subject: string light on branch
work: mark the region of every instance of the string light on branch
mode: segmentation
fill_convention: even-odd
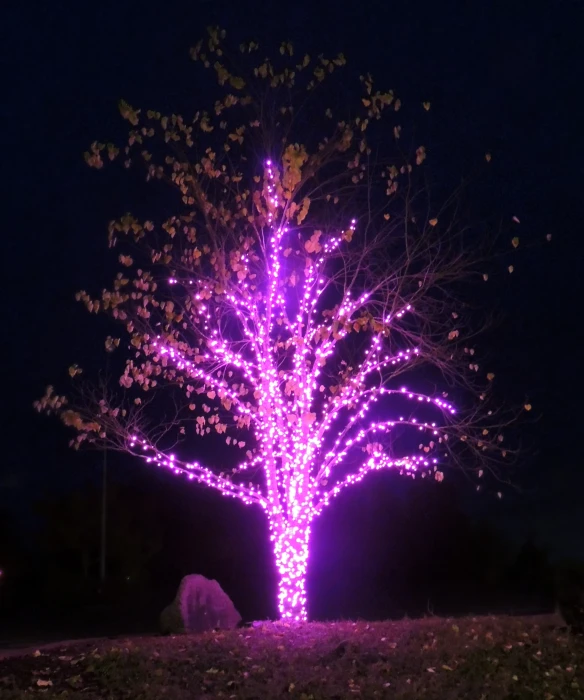
[[[233,483],[227,478],[214,472],[210,469],[204,467],[197,462],[184,463],[180,461],[172,454],[167,456],[163,454],[147,441],[136,436],[131,436],[128,445],[129,451],[143,459],[148,463],[168,469],[176,475],[184,476],[190,480],[195,480],[205,485],[216,489],[223,495],[237,498],[248,505],[257,504],[267,509],[267,501],[258,489],[251,484],[247,486]]]
[[[161,222],[142,220],[128,213],[108,223],[108,239],[121,267],[111,286],[94,299],[84,290],[75,295],[91,313],[104,313],[128,335],[127,344],[108,335],[105,350],[128,350],[118,381],[88,382],[76,364],[68,369],[76,390],[62,397],[51,386],[35,405],[39,411],[58,414],[64,424],[76,431],[72,447],[85,443],[127,451],[149,464],[264,510],[268,522],[278,580],[278,604],[281,618],[297,622],[308,618],[305,583],[313,521],[349,487],[360,483],[372,472],[390,470],[411,478],[443,478],[441,463],[447,459],[473,474],[508,455],[499,443],[513,419],[497,404],[493,372],[479,371],[479,349],[463,347],[477,332],[471,306],[463,306],[464,280],[476,278],[477,262],[465,232],[431,209],[422,217],[414,171],[427,156],[421,145],[407,162],[399,163],[377,147],[393,147],[393,138],[373,146],[371,125],[401,106],[393,94],[378,92],[370,75],[361,76],[363,95],[354,108],[327,123],[328,130],[303,144],[295,106],[288,103],[295,82],[306,79],[308,92],[345,62],[341,54],[331,61],[320,56],[308,72],[309,58],[282,71],[267,59],[241,78],[223,61],[222,33],[211,27],[208,39],[193,49],[193,57],[214,71],[225,94],[216,96],[213,107],[188,116],[135,109],[122,100],[119,111],[130,124],[127,144],[92,144],[85,160],[97,169],[120,155],[126,168],[143,161],[147,179],[170,183],[183,205]],[[451,396],[435,389],[435,380],[453,388]],[[257,145],[275,149],[257,161]],[[198,451],[202,437],[208,438],[205,460]],[[525,398],[520,413],[527,417],[532,406]],[[249,87],[255,77],[261,84],[259,91]],[[241,56],[251,58],[252,42]],[[512,247],[520,249],[518,237],[511,237]],[[273,100],[262,99],[274,87]],[[265,104],[278,110],[267,116]]]
[[[416,346],[391,353],[384,351],[386,340],[383,331],[399,321],[412,309],[411,304],[384,315],[380,329],[372,333],[361,363],[349,372],[336,388],[322,385],[320,376],[353,326],[360,331],[363,311],[371,299],[370,291],[354,296],[348,288],[336,309],[329,313],[329,330],[324,331],[320,304],[328,280],[323,272],[328,259],[357,230],[354,218],[343,235],[314,234],[305,247],[312,259],[302,272],[290,272],[289,245],[285,241],[292,231],[283,214],[286,205],[281,196],[280,172],[271,160],[265,161],[263,200],[270,234],[267,255],[266,293],[241,299],[235,291],[224,290],[223,300],[229,303],[253,351],[244,357],[218,330],[212,298],[190,279],[179,282],[187,289],[193,287],[194,312],[209,334],[204,348],[192,357],[157,336],[151,343],[155,361],[175,368],[189,380],[196,380],[207,389],[207,394],[230,403],[238,413],[248,417],[260,450],[230,470],[234,476],[263,466],[264,486],[243,485],[196,462],[181,462],[173,455],[165,455],[145,440],[133,436],[128,447],[148,462],[219,490],[223,495],[261,506],[267,513],[279,577],[279,608],[282,619],[301,620],[306,618],[305,576],[308,558],[311,523],[345,488],[360,482],[370,472],[391,468],[410,475],[436,468],[437,460],[426,454],[393,458],[381,442],[367,442],[404,427],[441,436],[438,424],[402,416],[365,423],[368,413],[381,400],[402,399],[427,406],[446,416],[455,414],[455,408],[443,399],[383,383],[371,386],[371,378],[412,362],[421,354]],[[247,382],[255,400],[242,401],[241,384],[231,387],[222,374],[210,370],[213,363],[228,366]],[[291,368],[281,371],[275,339],[285,329],[294,348]],[[349,456],[365,453],[357,470],[341,476]],[[289,280],[300,281],[295,312],[289,289]],[[328,434],[338,424],[340,429],[332,441]],[[179,285],[177,277],[170,277],[169,285]],[[250,262],[246,256],[238,257],[244,263]]]

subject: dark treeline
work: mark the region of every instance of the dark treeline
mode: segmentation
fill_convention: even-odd
[[[159,610],[173,598],[182,575],[196,572],[218,580],[232,598],[245,620],[275,617],[275,579],[266,524],[262,513],[199,487],[157,473],[152,479],[137,478],[109,485],[107,504],[107,563],[105,584],[100,581],[101,489],[91,482],[69,493],[48,497],[34,505],[35,521],[28,535],[8,512],[0,513],[0,638],[5,638],[20,620],[59,619],[80,619],[91,610],[105,632],[114,633],[155,629]],[[335,505],[317,522],[313,534],[308,584],[311,617],[323,619],[358,618],[375,619],[407,615],[551,611],[564,585],[582,575],[582,564],[551,562],[545,550],[530,536],[517,546],[488,522],[475,519],[461,508],[455,486],[422,481],[403,484],[387,475],[375,475],[342,504]]]

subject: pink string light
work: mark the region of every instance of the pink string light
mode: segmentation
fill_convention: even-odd
[[[415,360],[419,355],[419,348],[408,348],[391,355],[384,352],[382,333],[373,333],[364,358],[352,380],[346,382],[322,409],[322,418],[316,419],[316,404],[324,394],[319,378],[337,343],[348,333],[340,323],[337,339],[331,334],[319,343],[309,343],[323,322],[315,317],[327,280],[321,274],[327,258],[342,244],[342,236],[333,236],[323,242],[313,264],[305,270],[296,316],[288,320],[285,290],[285,239],[290,229],[278,220],[287,204],[278,197],[279,171],[270,160],[266,160],[263,196],[271,234],[267,259],[268,284],[265,296],[255,302],[249,294],[244,301],[228,291],[224,294],[253,350],[254,360],[243,358],[213,327],[213,314],[199,294],[194,295],[196,309],[210,338],[207,343],[208,352],[195,359],[163,343],[159,336],[152,343],[156,361],[172,364],[187,377],[196,379],[215,393],[220,400],[228,400],[239,414],[247,417],[260,449],[256,456],[250,456],[231,472],[234,477],[254,467],[262,467],[264,487],[234,483],[231,477],[216,473],[196,462],[181,462],[173,455],[166,456],[141,436],[131,436],[130,451],[151,463],[218,490],[223,494],[263,508],[267,515],[279,579],[278,604],[282,619],[300,621],[307,618],[305,583],[312,521],[347,487],[360,482],[370,472],[390,468],[412,475],[419,471],[436,470],[437,460],[426,455],[390,457],[379,443],[366,442],[402,426],[425,432],[438,439],[443,435],[443,428],[434,423],[422,422],[411,416],[362,424],[372,407],[381,399],[399,395],[404,400],[426,405],[446,418],[456,412],[453,406],[442,399],[411,391],[406,388],[367,387],[366,380],[374,374]],[[246,401],[222,378],[198,365],[215,359],[238,370],[255,389],[255,402]],[[291,370],[281,371],[275,359],[273,333],[283,324],[293,336],[305,339],[296,345]],[[347,289],[335,313],[335,319],[347,322],[366,304],[371,294],[364,293],[354,300]],[[350,452],[353,456],[359,449],[366,453],[358,470],[341,478],[338,474]],[[326,454],[321,454],[326,437],[345,411],[348,415],[344,428],[340,430]],[[412,310],[409,306],[384,319],[386,325]],[[290,396],[282,388],[292,381],[295,389]],[[180,283],[174,276],[168,280],[172,286]],[[354,231],[357,223],[353,219],[348,230]],[[244,256],[240,259],[246,264],[250,261]]]

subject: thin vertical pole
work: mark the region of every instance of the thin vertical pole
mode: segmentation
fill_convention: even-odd
[[[100,563],[100,580],[102,584],[105,582],[106,576],[106,546],[107,524],[107,449],[104,448],[103,453],[102,480],[102,492],[101,515],[101,540]]]
[[[103,450],[102,475],[102,488],[101,511],[101,536],[100,559],[100,581],[103,587],[106,577],[106,551],[107,529],[107,449],[105,446]],[[105,379],[106,385],[109,378],[109,353],[106,354]]]

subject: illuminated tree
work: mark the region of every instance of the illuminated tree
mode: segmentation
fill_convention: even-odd
[[[124,145],[93,143],[85,159],[95,169],[108,160],[143,166],[147,181],[170,183],[181,199],[165,221],[139,220],[128,213],[109,224],[109,246],[120,247],[119,262],[124,269],[98,299],[80,291],[76,296],[92,313],[105,312],[118,324],[123,337],[107,336],[106,351],[128,350],[119,382],[90,384],[76,377],[71,396],[60,396],[50,386],[36,409],[54,413],[77,432],[72,447],[88,444],[124,451],[266,511],[279,577],[279,610],[283,619],[306,619],[305,581],[311,525],[340,492],[374,470],[393,469],[412,477],[443,479],[442,464],[456,464],[479,479],[486,468],[495,471],[505,456],[500,428],[514,418],[491,406],[492,375],[481,368],[472,344],[475,313],[459,302],[465,280],[485,284],[476,266],[482,255],[471,232],[456,228],[453,208],[448,204],[435,212],[417,185],[426,153],[422,145],[409,158],[400,153],[399,101],[392,92],[377,92],[370,75],[362,76],[357,100],[333,113],[326,103],[327,89],[345,64],[344,56],[294,59],[292,45],[283,43],[277,61],[259,60],[247,73],[226,57],[222,31],[211,29],[207,39],[192,50],[192,58],[215,71],[221,93],[210,110],[187,117],[136,110],[122,100],[120,113],[132,126]],[[233,450],[233,463],[222,471],[202,460],[204,438],[224,440]],[[238,62],[254,61],[258,46],[241,45]],[[68,370],[73,378],[82,373],[76,364]]]

